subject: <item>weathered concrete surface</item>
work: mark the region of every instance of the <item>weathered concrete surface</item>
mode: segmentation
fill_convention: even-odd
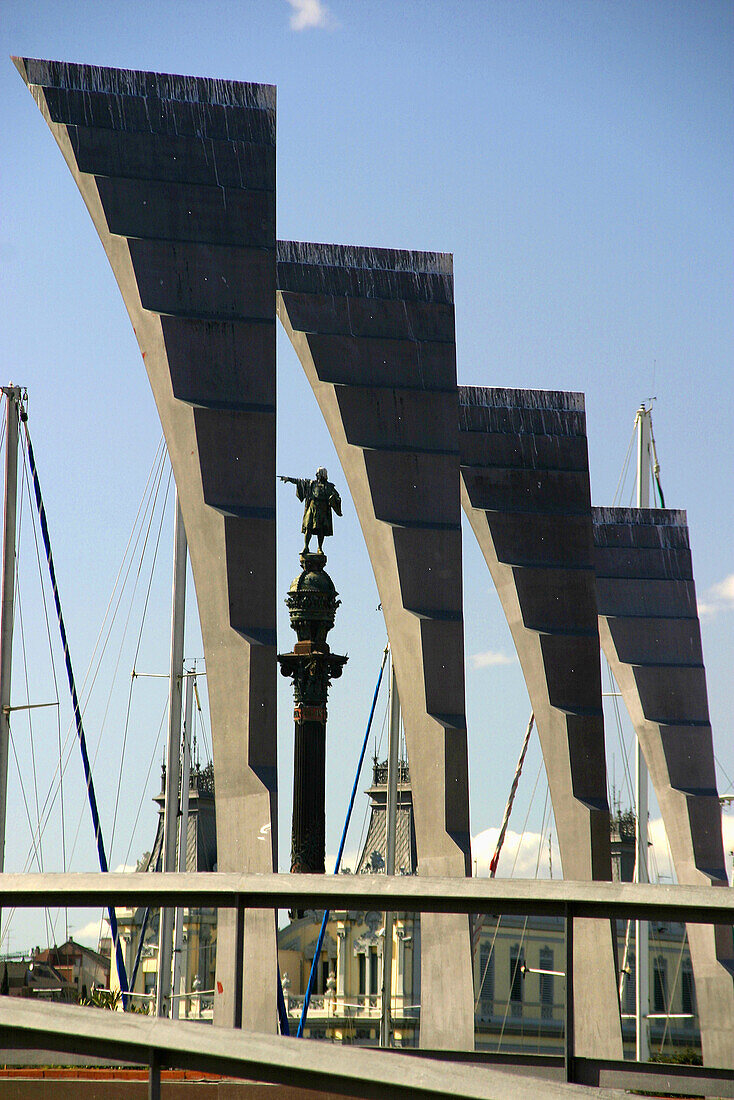
[[[14,61],[59,145],[103,243],[133,324],[161,419],[179,493],[197,593],[207,667],[217,794],[218,865],[221,870],[271,871],[276,865],[275,439],[275,90],[268,86],[23,59]],[[276,925],[272,911],[247,914],[244,1025],[264,1030],[275,1028]],[[224,991],[215,1001],[217,1022],[233,1021],[233,923],[228,913],[219,925],[217,972]]]
[[[679,884],[728,886],[697,605],[685,513],[671,510],[596,508],[592,510],[601,643],[630,714],[647,763],[662,814]],[[734,1068],[734,948],[731,928],[688,925],[705,1065]]]
[[[50,1047],[63,1050],[75,1047],[75,1033],[83,1034],[84,1049],[116,1053],[122,1059],[146,1058],[156,1049],[165,1064],[193,1068],[289,1087],[331,1091],[348,1096],[401,1100],[450,1096],[471,1100],[520,1100],[541,1090],[544,1097],[593,1097],[597,1100],[623,1094],[616,1091],[561,1084],[550,1080],[541,1081],[495,1067],[442,1062],[407,1054],[205,1027],[140,1015],[103,1012],[65,1005],[48,1005],[0,997],[0,1042],[10,1032],[30,1045],[41,1035]],[[284,1096],[278,1086],[270,1091],[275,1098]],[[224,1100],[227,1091],[217,1093]],[[192,1029],[197,1039],[192,1044]],[[231,1097],[243,1095],[233,1091]]]
[[[372,562],[394,657],[412,777],[419,874],[464,876],[469,870],[470,845],[464,684],[458,434],[452,265],[450,256],[389,250],[278,242],[278,312],[314,390],[343,467]],[[421,924],[421,1043],[424,1047],[466,1049],[473,1047],[473,1005],[469,931],[466,917],[426,915]]]
[[[584,406],[582,394],[459,387],[462,502],[492,575],[516,646],[537,723],[554,810],[565,879],[611,879],[610,845],[590,501]],[[622,1058],[622,1046],[612,929],[607,922],[579,921],[574,930],[577,1017],[579,1055]]]

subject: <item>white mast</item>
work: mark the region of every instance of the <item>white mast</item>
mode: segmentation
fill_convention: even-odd
[[[7,400],[3,537],[3,554],[0,623],[0,873],[4,868],[10,723],[9,725],[15,577],[16,540],[17,468],[17,452],[18,448],[20,388],[11,385],[1,389]]]
[[[393,658],[391,649],[391,671],[388,740],[387,798],[386,811],[386,857],[385,874],[391,876],[395,874],[396,827],[399,760],[400,704]],[[390,1045],[391,1027],[391,995],[393,931],[394,916],[393,912],[385,912],[383,947],[383,977],[380,1045],[386,1047]]]
[[[648,1014],[649,1010],[649,953],[648,922],[637,920],[636,925],[635,997],[636,1047],[636,1059],[645,1063],[649,1058]],[[635,882],[648,883],[648,775],[646,763],[638,739],[636,745],[635,791],[636,805],[636,843]],[[635,423],[637,428],[637,507],[650,508],[651,448],[651,409],[646,409],[643,403],[638,410]]]
[[[169,685],[168,734],[167,746],[162,871],[169,872],[176,871],[176,846],[179,802],[180,748],[186,576],[187,547],[186,536],[177,493],[176,492],[175,514],[170,678]],[[169,1016],[171,988],[173,909],[163,907],[160,915],[158,966],[158,978],[156,992],[156,1016]]]
[[[183,756],[181,771],[181,810],[178,847],[178,872],[186,872],[189,806],[189,797],[193,709],[193,691],[194,671],[184,674],[186,679],[184,710]],[[177,907],[175,911],[173,969],[171,1012],[171,1018],[179,1019],[181,968],[182,958],[184,907]],[[184,988],[186,981],[186,969],[184,969]]]

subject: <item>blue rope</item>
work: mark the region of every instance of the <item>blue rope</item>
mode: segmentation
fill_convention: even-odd
[[[388,646],[386,646],[375,690],[360,756],[339,848],[335,863],[334,874],[338,874],[356,794],[378,696],[388,652]],[[302,1037],[316,976],[330,911],[326,909],[324,913],[310,973],[301,1016],[297,1032],[297,1037]]]
[[[79,741],[100,866],[101,872],[108,872],[108,867],[82,719],[59,594],[46,516],[34,454],[27,423],[27,415],[23,409],[20,416],[24,426],[29,463],[33,482],[35,497],[60,631],[67,677],[71,694],[77,735]],[[123,1000],[123,1006],[127,1007],[127,996],[129,989],[123,953],[118,931],[115,909],[109,905],[107,909],[112,937],[115,946],[118,977]]]

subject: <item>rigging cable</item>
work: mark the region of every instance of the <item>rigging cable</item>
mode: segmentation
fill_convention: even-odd
[[[511,976],[508,996],[505,1006],[503,1020],[498,1040],[497,1051],[500,1051],[512,999],[512,994],[518,971],[521,975],[523,981],[524,971],[520,968],[524,967],[524,945],[529,919],[527,914],[524,918],[514,969]],[[541,829],[539,836],[539,842],[536,860],[535,876],[537,880],[546,822],[549,789],[546,785],[546,790],[543,809]]]
[[[141,794],[132,828],[129,845],[122,865],[127,866],[135,836],[135,833],[142,808],[147,795],[148,783],[161,740],[164,724],[168,709],[168,700],[166,699],[156,739],[149,763],[145,780],[141,787]],[[131,991],[134,989],[131,984]]]
[[[534,722],[534,713],[531,714],[508,797],[503,819],[494,851],[489,867],[489,879],[495,878],[499,859],[503,845],[526,755]],[[484,922],[484,914],[479,914],[475,920],[472,937],[472,959],[476,956],[479,940]]]
[[[542,757],[540,763],[530,798],[515,854],[509,878],[513,877],[519,856],[521,844],[525,834],[526,829],[543,766],[544,766]],[[484,971],[481,977],[479,988],[481,993],[493,955],[502,919],[501,915],[497,918],[490,946]],[[475,1006],[475,1012],[479,1001],[478,997]]]
[[[135,666],[139,655],[155,569],[166,510],[166,506],[170,489],[171,473],[170,471],[162,507],[160,521],[151,564],[147,588],[145,596],[140,625],[133,663],[133,669],[130,681],[122,742],[118,779],[110,841],[110,855],[115,842],[115,834],[121,790],[125,756],[129,727],[133,688],[135,677]],[[142,555],[138,575],[142,569]]]
[[[370,802],[366,800],[359,834],[359,838],[356,847],[357,862],[355,864],[355,871],[357,870],[359,855],[363,850],[364,843],[366,839],[368,828],[368,822],[371,812]],[[387,725],[389,706],[389,700],[387,700],[379,735],[379,739],[375,737],[375,750],[374,763],[378,762],[379,756]]]
[[[378,696],[389,649],[389,642],[384,649],[380,670],[375,689],[350,799],[334,869],[334,875],[338,874],[358,785]],[[297,1031],[297,1037],[302,1037],[317,971],[330,912],[327,908],[324,913],[315,951],[303,1004],[302,1012]]]
[[[150,508],[150,514],[140,554],[140,558],[132,589],[129,606],[123,627],[113,671],[110,680],[110,685],[104,710],[97,735],[97,740],[92,761],[92,768],[96,766],[97,758],[102,745],[102,740],[111,703],[117,676],[121,661],[126,637],[132,615],[133,603],[142,569],[142,563],[146,551],[155,513],[155,509],[163,471],[163,463],[161,463],[159,476]],[[71,850],[70,859],[74,856],[83,819],[83,807],[79,815]],[[114,843],[114,823],[113,830],[110,840],[110,857]],[[95,674],[95,680],[98,673],[104,651],[100,652],[100,663]],[[169,470],[169,476],[166,492],[166,498],[169,490],[171,476]],[[132,565],[132,559],[126,577],[126,581],[129,576]],[[105,644],[105,650],[111,634],[111,629]],[[161,515],[161,525],[164,519]],[[118,784],[120,776],[118,769]],[[117,611],[120,602],[118,599]],[[91,692],[93,684],[89,687]],[[117,810],[116,801],[115,816]]]
[[[77,734],[81,752],[87,787],[88,799],[94,827],[101,872],[108,872],[107,861],[89,760],[87,751],[86,740],[59,594],[45,508],[43,501],[35,458],[27,423],[27,414],[22,407],[20,415],[24,430],[36,502],[54,599],[71,697]],[[115,947],[117,968],[124,1008],[126,1006],[128,988],[127,977],[121,941],[118,932],[115,908],[110,905],[107,910],[111,933]]]
[[[87,699],[80,708],[83,715],[100,670],[140,541],[149,509],[154,511],[166,457],[164,438],[161,436],[149,471],[144,489],[108,602],[81,688],[82,694],[91,676]],[[28,871],[34,859],[37,842],[49,825],[57,796],[63,797],[63,781],[65,773],[71,762],[74,743],[74,716],[71,720],[62,744],[58,680],[54,658],[45,587],[41,585],[45,618],[54,678],[57,712],[57,732],[59,744],[59,760],[50,781],[41,812],[43,820],[36,832],[31,831],[31,846],[26,856],[24,871]],[[32,499],[26,468],[29,463],[25,438],[20,434],[19,441],[25,461],[23,465],[24,482],[27,486],[28,498]],[[43,572],[38,541],[37,520],[34,514],[33,531],[40,576]],[[13,906],[4,925],[8,932],[16,910]],[[7,416],[4,412],[0,439],[4,438]],[[80,817],[74,840],[76,842],[82,818]],[[64,870],[72,858],[65,855]],[[63,821],[64,807],[62,803],[61,812]],[[67,915],[67,940],[68,936],[68,910]]]
[[[133,526],[118,572],[81,688],[82,694],[89,678],[93,674],[87,697],[93,688],[110,638],[112,629],[133,562],[133,555],[139,543],[142,527],[137,535],[107,631],[106,638],[102,638],[105,624],[107,620],[134,536],[136,527],[145,503],[146,495],[150,497],[149,487],[158,467],[158,481],[163,460],[163,441],[161,437]],[[64,741],[63,750],[67,756],[60,761],[50,782],[42,810],[44,820],[41,832],[48,826],[57,794],[61,789],[65,772],[70,763],[73,747],[74,718],[72,717]],[[26,869],[30,865],[31,853],[26,858]],[[25,442],[21,434],[20,438],[25,454]],[[97,666],[93,668],[98,649]],[[86,701],[82,707],[82,715],[87,705]]]
[[[131,992],[134,990],[144,946],[145,937],[151,909],[150,905],[146,907],[143,914],[137,949],[132,971],[130,978],[130,988]],[[162,848],[158,855],[154,868],[155,873],[161,872],[162,852]]]
[[[195,677],[193,686],[194,694],[199,720],[198,725],[201,731],[207,763],[213,762],[213,754],[212,749],[207,741],[205,720],[197,685],[197,681]],[[199,673],[198,675],[206,675],[206,673]]]
[[[54,697],[56,705],[56,725],[58,757],[61,833],[62,871],[67,872],[66,834],[63,778],[63,748],[60,698],[57,672],[52,639],[46,588],[42,581],[43,575],[37,527],[34,513],[31,507],[32,522],[31,526],[33,534],[40,589],[41,593],[49,655],[54,688]],[[28,475],[27,463],[25,460],[22,464],[22,483],[30,503],[32,499]],[[64,907],[65,939],[69,939],[68,907]],[[43,833],[39,812],[38,825],[39,844]],[[24,441],[21,435],[21,445],[24,451]],[[44,812],[46,804],[44,800]]]
[[[630,440],[620,476],[612,502],[612,507],[616,507],[621,498],[627,475],[635,439],[636,429],[636,422]]]
[[[36,838],[35,834],[40,824],[36,760],[29,692],[27,659],[26,655],[24,623],[22,612],[19,571],[16,564],[14,584],[14,605],[17,609],[22,645],[24,675],[26,691],[26,705],[23,709],[27,710],[30,732],[31,768],[32,772],[37,823],[34,827],[23,779],[23,774],[12,730],[9,726],[9,743],[14,758],[23,802],[31,838],[30,862],[34,859],[40,873],[44,871],[42,843],[40,835]],[[47,945],[50,946],[52,930],[55,937],[55,926],[48,909],[44,906],[44,921]],[[21,492],[19,501],[16,544],[20,546],[22,530],[23,510],[23,497]],[[8,935],[15,909],[10,912],[6,925]],[[4,432],[6,417],[3,426]]]

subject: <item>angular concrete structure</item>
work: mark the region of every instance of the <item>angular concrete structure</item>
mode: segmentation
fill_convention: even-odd
[[[223,871],[270,872],[276,865],[275,463],[275,89],[268,86],[20,59],[15,62],[59,145],[104,245],[136,334],[161,419],[179,493],[197,593],[206,658],[217,791],[218,868]],[[235,1005],[232,920],[222,914],[219,923],[217,1021],[273,1031],[276,1021],[276,957],[274,913],[247,914],[243,1002]]]
[[[583,394],[459,387],[462,501],[494,580],[517,649],[537,723],[554,810],[564,876],[572,880],[611,879],[610,843],[588,462]],[[608,922],[578,921],[574,930],[578,1055],[619,1058],[623,1057],[612,930]]]
[[[370,554],[394,656],[412,778],[419,875],[468,875],[470,848],[464,684],[459,460],[452,265],[450,256],[429,253],[278,242],[278,312],[309,379],[339,455]],[[473,1049],[474,1029],[469,927],[466,918],[425,914],[422,923],[421,1046],[437,1048]]]
[[[698,614],[685,513],[670,510],[594,508],[593,515],[597,596],[601,643],[627,707],[641,745],[662,814],[679,883],[689,885],[728,886]],[[705,1064],[734,1069],[734,948],[731,928],[688,925]]]

